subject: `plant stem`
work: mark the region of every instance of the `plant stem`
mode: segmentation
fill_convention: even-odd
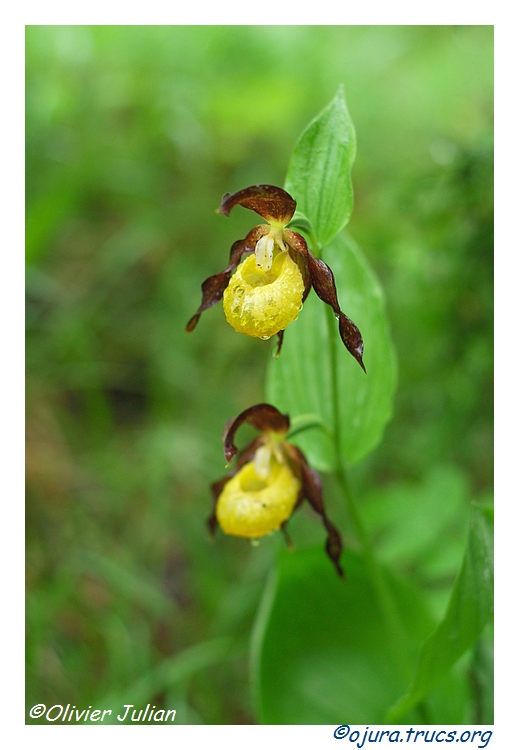
[[[350,489],[341,451],[341,425],[339,405],[338,371],[337,364],[337,340],[336,321],[332,309],[327,307],[327,318],[329,334],[332,394],[333,430],[337,477],[344,496],[353,528],[362,549],[367,569],[373,584],[390,638],[395,647],[403,676],[408,682],[411,678],[412,667],[407,646],[407,639],[403,624],[395,603],[394,597],[383,571],[377,563],[370,540],[359,515],[356,504]]]

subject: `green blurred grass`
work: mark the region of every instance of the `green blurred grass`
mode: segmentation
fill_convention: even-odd
[[[219,436],[227,418],[263,399],[264,370],[272,345],[237,335],[226,324],[219,306],[205,313],[195,333],[186,335],[183,326],[199,304],[201,281],[224,267],[230,245],[256,222],[252,215],[240,210],[228,220],[214,214],[222,194],[258,182],[282,184],[291,149],[304,126],[329,101],[342,81],[357,132],[358,154],[354,169],[355,209],[349,229],[369,257],[385,288],[400,370],[395,416],[379,449],[354,472],[353,481],[382,554],[418,579],[436,612],[444,600],[461,555],[463,517],[469,500],[489,492],[492,480],[492,197],[493,35],[491,27],[311,27],[102,27],[32,27],[27,27],[27,580],[27,702],[86,704],[141,691],[144,701],[173,701],[180,723],[249,723],[255,721],[248,692],[248,638],[265,575],[280,540],[274,535],[256,548],[231,537],[209,541],[204,525],[210,504],[207,486],[225,471]],[[428,549],[418,556],[384,501],[408,505],[428,491],[422,521],[436,529],[434,495],[452,482],[456,511],[441,502],[449,532],[447,551],[441,556],[445,526],[426,538]],[[293,521],[295,543],[322,542],[322,529],[309,515]],[[326,482],[328,504],[348,539],[348,522],[331,481]]]

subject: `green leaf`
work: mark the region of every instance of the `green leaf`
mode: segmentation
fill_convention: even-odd
[[[334,468],[335,456],[331,434],[333,427],[333,361],[337,366],[341,446],[342,455],[351,463],[357,462],[376,446],[391,415],[396,378],[396,361],[389,335],[382,290],[358,246],[350,238],[340,235],[325,249],[324,258],[334,272],[341,309],[358,325],[365,343],[364,359],[367,375],[342,345],[337,325],[331,341],[326,306],[312,290],[298,319],[287,328],[280,358],[271,361],[267,375],[267,399],[283,412],[289,413],[292,420],[303,414],[316,414],[328,429],[309,429],[293,440],[305,453],[309,461],[317,469],[328,471]]]
[[[472,512],[467,545],[463,562],[454,587],[445,617],[423,646],[416,673],[407,692],[392,708],[388,714],[388,720],[393,721],[398,719],[427,694],[469,647],[475,643],[493,612],[493,558],[492,529],[486,511],[476,506]]]
[[[428,578],[436,576],[451,576],[451,582],[458,570],[463,557],[465,544],[464,531],[467,527],[470,515],[469,496],[470,492],[467,476],[455,465],[437,463],[432,465],[419,481],[387,483],[382,490],[379,485],[364,495],[360,511],[364,522],[370,530],[371,536],[377,539],[377,556],[382,562],[407,566],[419,567],[422,576],[425,572]]]
[[[289,165],[285,188],[296,200],[298,209],[310,220],[319,243],[324,247],[348,223],[353,207],[353,191],[350,174],[356,151],[355,131],[349,115],[341,85],[333,101],[310,123],[301,136],[296,145]]]
[[[382,611],[362,557],[346,549],[341,557],[347,581],[339,579],[320,547],[290,553],[284,550],[266,589],[253,632],[252,657],[256,707],[259,720],[263,723],[280,724],[381,724],[386,711],[407,683],[389,630],[384,629]],[[418,592],[404,581],[387,576],[388,584],[404,625],[409,656],[413,660],[417,658],[420,644],[433,625]],[[458,723],[463,719],[468,692],[458,676],[450,675],[428,705],[407,715],[405,720],[423,723]]]

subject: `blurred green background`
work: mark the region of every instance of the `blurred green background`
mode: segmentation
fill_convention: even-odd
[[[342,82],[359,142],[354,172],[355,210],[348,229],[362,247],[386,289],[389,316],[399,359],[399,380],[394,417],[379,448],[351,474],[380,558],[416,579],[438,618],[462,555],[469,501],[488,496],[492,488],[493,28],[489,26],[203,26],[27,26],[27,160],[27,702],[81,706],[149,702],[176,708],[178,723],[253,723],[256,719],[249,688],[248,640],[267,572],[282,542],[276,533],[255,547],[237,538],[209,539],[205,524],[210,508],[209,484],[226,470],[219,436],[227,419],[263,399],[264,374],[273,344],[238,335],[226,324],[220,305],[205,313],[195,333],[185,334],[185,324],[200,302],[200,282],[225,267],[230,246],[258,221],[240,208],[228,219],[214,214],[222,194],[259,182],[282,185],[290,154],[303,127],[329,102]],[[323,542],[323,528],[311,513],[302,512],[291,523],[297,547]],[[349,521],[332,482],[324,479],[329,514],[351,544]]]

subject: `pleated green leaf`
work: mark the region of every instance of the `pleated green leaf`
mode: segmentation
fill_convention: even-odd
[[[390,721],[399,719],[429,692],[469,647],[473,646],[481,634],[484,627],[491,618],[493,610],[493,553],[492,526],[486,512],[480,508],[475,507],[472,513],[467,544],[463,562],[454,587],[446,613],[444,618],[422,648],[416,673],[407,692],[389,712],[387,717]]]
[[[330,330],[327,307],[312,290],[298,319],[287,328],[281,356],[270,363],[267,375],[267,399],[283,412],[289,412],[293,424],[304,418],[314,418],[323,425],[300,433],[294,440],[305,453],[315,469],[332,470],[336,464],[331,433],[334,424],[333,373],[336,365],[339,403],[341,453],[350,464],[357,462],[376,446],[391,415],[396,378],[396,360],[389,333],[382,290],[360,249],[351,239],[342,234],[337,236],[325,250],[322,257],[334,272],[341,309],[354,321],[361,331],[365,343],[364,358],[366,375],[341,343],[337,324]]]
[[[323,247],[348,223],[353,207],[353,190],[351,180],[351,170],[356,150],[355,131],[349,115],[341,85],[337,94],[330,104],[307,126],[296,145],[290,163],[284,188],[296,199],[298,209],[310,220],[317,239]]]

